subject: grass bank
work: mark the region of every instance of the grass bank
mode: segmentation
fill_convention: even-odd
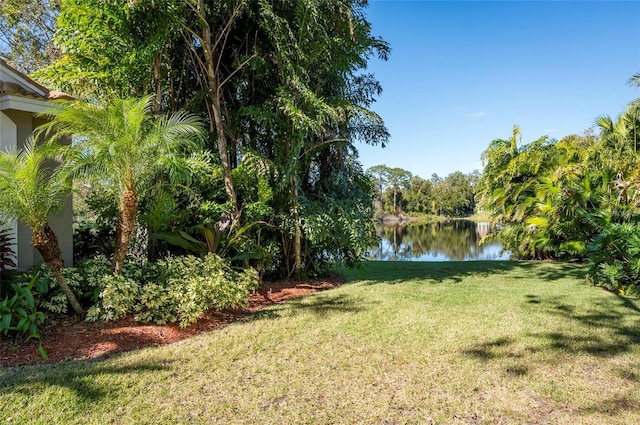
[[[514,423],[619,424],[640,423],[640,302],[584,285],[582,266],[564,264],[503,262],[404,263],[372,263],[360,270],[347,273],[351,282],[337,289],[282,304],[213,333],[168,346],[143,350],[99,362],[78,361],[46,366],[0,368],[0,406],[3,423],[81,424],[130,423],[308,424],[411,423],[510,424]]]

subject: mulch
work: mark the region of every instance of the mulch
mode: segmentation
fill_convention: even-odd
[[[0,366],[13,366],[52,363],[69,360],[105,358],[114,354],[151,346],[167,345],[203,333],[213,331],[241,318],[274,304],[320,291],[335,288],[345,282],[341,275],[309,281],[283,281],[263,283],[257,291],[251,295],[245,308],[218,312],[212,310],[207,313],[193,325],[182,329],[177,325],[161,325],[138,323],[130,316],[119,321],[90,323],[73,316],[49,314],[45,323],[40,330],[42,344],[48,356],[48,360],[44,360],[38,353],[38,341],[32,341],[19,344],[7,337],[0,335]]]

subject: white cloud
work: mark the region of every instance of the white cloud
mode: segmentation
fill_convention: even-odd
[[[478,119],[483,117],[487,115],[487,113],[485,112],[473,112],[475,113],[466,114],[465,116],[472,119]]]

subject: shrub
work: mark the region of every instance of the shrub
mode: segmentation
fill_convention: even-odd
[[[83,260],[77,267],[63,268],[62,273],[71,289],[78,299],[80,303],[86,306],[90,305],[96,300],[99,293],[102,289],[101,279],[110,272],[110,262],[104,257],[100,257],[90,260]],[[59,287],[52,273],[45,264],[41,264],[30,269],[27,273],[27,279],[31,279],[35,274],[39,276],[38,280],[40,285],[43,289],[39,306],[45,310],[52,313],[68,313],[69,305],[66,297]]]
[[[14,238],[10,236],[8,229],[0,228],[0,273],[5,271],[9,267],[16,267],[15,261],[15,253],[12,248]]]
[[[122,274],[114,276],[104,276],[101,282],[103,286],[98,302],[90,308],[87,316],[88,320],[116,320],[132,312],[136,313],[136,320],[161,324],[177,322],[184,327],[196,322],[211,306],[219,310],[244,305],[252,291],[257,288],[258,280],[257,272],[252,269],[236,272],[222,259],[214,254],[209,254],[202,258],[191,256],[168,258],[153,265],[132,270],[125,268]]]
[[[136,320],[161,324],[178,323],[183,327],[192,324],[205,312],[212,307],[221,310],[245,305],[249,294],[258,287],[258,273],[251,268],[240,272],[231,268],[228,262],[213,253],[201,258],[192,256],[172,257],[157,262],[133,261],[126,262],[120,274],[113,275],[110,270],[110,261],[103,257],[82,261],[78,267],[64,269],[63,273],[74,293],[85,306],[89,306],[86,320],[118,320],[129,314],[135,314]],[[41,309],[54,313],[66,313],[69,307],[65,295],[60,291],[52,274],[45,264],[31,269],[25,277],[36,280],[42,294],[36,302]]]
[[[33,288],[37,281],[37,274],[27,285],[11,284],[13,294],[0,302],[0,333],[6,335],[11,334],[16,337],[30,339],[35,338],[39,339],[38,326],[44,322],[45,316],[43,312],[37,309],[37,301],[33,293]],[[47,355],[40,343],[38,349],[41,356],[46,359]]]
[[[72,290],[82,304],[86,307],[91,306],[97,302],[107,283],[111,278],[111,268],[110,261],[106,258],[101,256],[96,258],[81,261],[77,267],[64,268],[62,272]],[[46,265],[42,264],[31,269],[27,274],[27,280],[38,274],[40,284],[44,289],[40,302],[40,307],[49,312],[56,313],[66,313],[69,307],[66,298],[59,288],[51,272]],[[156,280],[161,270],[156,264],[145,261],[130,261],[125,264],[121,273],[126,279],[141,283]]]
[[[588,280],[592,283],[623,295],[629,295],[640,294],[640,223],[614,223],[607,225],[601,234],[597,235],[589,246],[589,257]]]

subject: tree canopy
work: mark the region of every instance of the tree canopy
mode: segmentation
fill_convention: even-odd
[[[201,116],[208,130],[204,158],[209,158],[188,187],[152,190],[139,202],[141,217],[153,217],[159,204],[180,206],[182,212],[153,231],[177,232],[199,239],[200,228],[211,226],[221,232],[228,255],[283,276],[321,271],[335,261],[357,262],[375,233],[368,222],[373,212],[371,205],[372,188],[358,161],[356,142],[384,146],[390,138],[382,118],[371,109],[382,89],[374,76],[366,71],[367,61],[374,56],[385,60],[391,50],[385,41],[373,35],[365,14],[366,0],[213,1],[195,0],[143,0],[139,1],[61,0],[53,44],[61,56],[32,75],[40,82],[95,104],[108,104],[112,98],[152,95],[154,115],[182,110]]]

